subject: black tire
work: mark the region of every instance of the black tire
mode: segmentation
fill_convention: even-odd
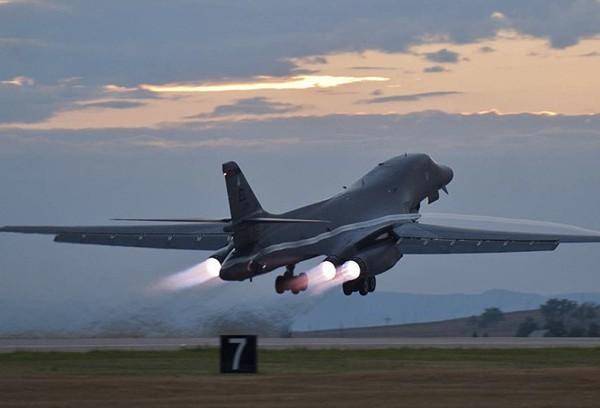
[[[359,290],[360,295],[365,296],[369,293],[369,283],[368,278],[364,278],[359,282],[358,283]]]
[[[285,291],[284,282],[284,278],[281,276],[277,276],[276,280],[275,281],[275,289],[276,293],[281,294],[283,294]]]
[[[299,294],[299,291],[295,289],[292,289],[291,292],[295,295]]]
[[[342,287],[344,295],[349,296],[350,296],[354,291],[353,285],[349,282],[348,281],[343,283]]]
[[[369,276],[367,280],[368,280],[368,291],[370,292],[374,292],[376,288],[376,278],[373,274],[372,276]]]

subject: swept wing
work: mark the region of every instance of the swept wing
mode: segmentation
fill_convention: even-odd
[[[600,242],[600,234],[579,235],[571,234],[546,234],[450,227],[446,226],[418,223],[405,223],[394,228],[394,233],[398,236],[401,252],[405,254],[438,254],[467,253],[492,253],[513,252],[546,251],[554,250],[560,243],[575,243]]]
[[[225,227],[230,224],[224,222],[220,223],[215,222],[208,224],[197,223],[189,224],[149,225],[113,226],[10,226],[0,228],[0,232],[7,232],[54,235],[54,242],[132,247],[198,250],[215,250],[227,245],[230,233],[224,231]]]

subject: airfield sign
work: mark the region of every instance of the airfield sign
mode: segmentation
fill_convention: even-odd
[[[221,373],[257,373],[257,337],[254,335],[222,335],[220,338],[220,369]]]

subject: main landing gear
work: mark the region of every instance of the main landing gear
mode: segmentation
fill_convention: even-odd
[[[344,282],[342,287],[344,295],[348,296],[355,292],[359,292],[363,297],[369,293],[374,291],[376,287],[376,277],[373,275],[368,275],[366,276],[362,276],[354,280]]]
[[[308,276],[304,273],[294,276],[294,265],[288,265],[284,274],[277,277],[275,281],[275,289],[278,294],[281,294],[288,290],[290,290],[293,294],[297,294],[302,291],[306,290],[308,286]]]

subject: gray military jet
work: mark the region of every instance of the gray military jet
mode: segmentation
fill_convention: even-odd
[[[217,251],[205,261],[206,268],[214,276],[226,281],[243,281],[285,266],[285,272],[276,278],[275,289],[279,294],[288,290],[295,294],[305,290],[315,282],[334,280],[340,283],[346,296],[356,292],[365,295],[376,290],[376,276],[390,269],[406,254],[498,253],[553,250],[561,243],[600,242],[600,235],[575,235],[545,234],[458,228],[421,223],[419,211],[422,201],[435,202],[453,178],[453,172],[449,167],[437,164],[427,154],[405,154],[381,163],[343,192],[323,201],[277,215],[265,212],[236,162],[222,164],[232,218],[212,220],[194,218],[182,219],[118,219],[122,221],[165,222],[170,224],[114,226],[8,226],[0,228],[0,232],[51,234],[56,242],[133,247]],[[308,273],[294,274],[294,266],[301,261],[324,255],[324,260]]]

